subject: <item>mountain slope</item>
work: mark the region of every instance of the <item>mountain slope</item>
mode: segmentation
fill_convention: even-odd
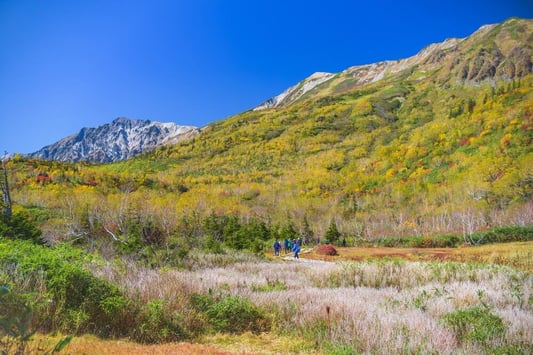
[[[400,74],[416,80],[423,80],[429,75],[444,84],[450,81],[475,84],[485,80],[508,79],[525,76],[532,71],[533,62],[531,38],[533,34],[533,27],[530,20],[511,19],[501,24],[484,25],[469,37],[461,39],[453,38],[427,46],[414,56],[404,59],[392,61],[386,61],[365,65],[351,67],[337,74],[325,73],[316,73],[277,96],[254,108],[258,110],[289,105],[300,99],[335,94],[348,91],[383,80],[395,80]]]
[[[31,154],[32,157],[73,162],[79,161],[108,162],[126,159],[155,148],[161,145],[174,144],[182,139],[190,137],[198,133],[197,127],[181,126],[171,123],[152,122],[148,120],[132,120],[125,118],[118,118],[108,124],[95,128],[82,128],[78,134],[67,137],[36,152]]]
[[[300,95],[299,89],[289,91],[297,98],[275,107],[249,111],[209,125],[193,138],[159,148],[139,157],[106,165],[55,169],[35,161],[21,166],[21,172],[12,186],[17,186],[16,198],[30,205],[42,205],[47,198],[54,209],[66,190],[81,198],[68,200],[71,209],[78,209],[117,235],[128,217],[132,220],[145,219],[151,228],[156,225],[170,236],[176,230],[199,234],[201,216],[238,215],[249,220],[256,218],[280,227],[292,222],[301,233],[309,226],[317,236],[323,236],[331,221],[335,221],[340,231],[348,236],[368,238],[458,232],[466,235],[491,226],[533,224],[533,75],[531,69],[533,20],[511,19],[501,24],[485,26],[467,38],[428,46],[415,57],[354,67],[332,76]],[[53,182],[38,190],[34,188],[42,171]]]
[[[290,103],[295,101],[317,86],[330,79],[334,76],[334,74],[321,72],[318,72],[313,74],[309,77],[305,79],[301,82],[289,88],[282,93],[266,101],[253,109],[254,111],[259,110],[280,106],[287,103]]]
[[[184,209],[193,207],[200,212],[236,213],[281,221],[290,216],[299,221],[305,216],[316,223],[315,229],[325,229],[332,218],[346,229],[369,235],[417,233],[477,228],[505,221],[533,222],[533,216],[528,211],[532,195],[533,156],[531,148],[533,128],[532,115],[533,81],[531,68],[533,21],[512,19],[501,24],[485,26],[468,38],[431,45],[413,58],[350,68],[316,86],[295,100],[274,108],[246,112],[208,126],[201,136],[162,151],[154,151],[151,159],[172,162],[172,168],[153,175],[170,174],[189,190],[178,202]],[[131,161],[122,166],[128,170],[141,161]]]

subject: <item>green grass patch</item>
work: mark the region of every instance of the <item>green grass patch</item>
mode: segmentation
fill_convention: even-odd
[[[500,342],[504,338],[506,331],[506,327],[502,319],[490,311],[490,309],[484,306],[477,306],[460,310],[446,314],[443,318],[444,323],[454,331],[458,339],[462,342],[475,342],[489,347],[491,342],[495,341]]]

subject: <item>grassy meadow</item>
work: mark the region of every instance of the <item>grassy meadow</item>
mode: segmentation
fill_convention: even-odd
[[[486,264],[494,264],[511,266],[520,269],[529,273],[533,273],[533,247],[530,242],[516,242],[512,243],[504,243],[483,245],[470,247],[448,248],[395,248],[383,247],[357,248],[347,247],[349,248],[336,247],[338,255],[334,256],[320,255],[315,252],[306,253],[306,258],[328,261],[353,261],[377,259],[383,258],[387,259],[399,259],[413,261],[445,261],[466,262]]]
[[[70,353],[82,353],[179,354],[273,354],[286,353],[343,354],[366,353],[383,354],[476,353],[527,354],[533,350],[533,280],[530,267],[533,242],[524,242],[473,247],[428,249],[422,252],[407,248],[338,248],[339,255],[325,259],[309,249],[305,249],[299,262],[290,256],[260,258],[244,254],[224,255],[199,254],[190,259],[190,269],[150,269],[127,263],[92,263],[92,273],[115,284],[130,298],[141,298],[145,303],[158,302],[167,314],[179,314],[182,328],[206,327],[205,322],[219,321],[223,318],[210,318],[191,306],[191,295],[209,298],[241,313],[228,315],[228,321],[254,324],[234,332],[222,326],[185,342],[171,342],[158,345],[143,345],[123,340],[103,340],[89,336],[76,337],[65,350]],[[251,313],[249,308],[232,308],[229,301],[249,303],[260,312],[247,319]],[[515,260],[519,258],[527,259],[518,268]]]

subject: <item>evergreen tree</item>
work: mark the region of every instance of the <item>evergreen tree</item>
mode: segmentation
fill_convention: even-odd
[[[31,241],[37,244],[45,244],[43,239],[41,237],[42,232],[38,229],[30,219],[23,213],[19,212],[14,214],[8,219],[0,219],[0,238],[27,240]]]
[[[241,225],[237,216],[231,215],[233,216],[229,216],[225,224],[223,231],[224,240],[227,246],[233,249],[240,250],[244,249],[246,246],[246,239],[247,239],[245,234],[241,232]]]
[[[297,239],[299,236],[292,222],[293,221],[289,219],[287,223],[282,227],[279,233],[280,238],[283,240],[287,239],[290,240]]]
[[[311,227],[307,218],[307,216],[304,216],[303,224],[302,229],[301,235],[302,235],[303,242],[307,244],[313,237],[314,233]]]
[[[332,219],[328,228],[328,229],[325,234],[325,239],[330,242],[333,243],[337,243],[341,237],[341,233],[339,232],[335,221]]]

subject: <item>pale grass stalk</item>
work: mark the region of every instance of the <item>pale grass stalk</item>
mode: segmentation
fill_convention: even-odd
[[[497,309],[493,312],[503,319],[508,328],[508,338],[505,340],[512,342],[516,342],[526,344],[531,344],[531,340],[533,339],[533,312],[529,309],[524,309],[511,306],[508,306],[504,308]]]
[[[383,306],[384,300],[398,297],[398,291],[393,288],[376,289],[364,287],[354,288],[322,289],[312,288],[304,289],[294,292],[277,292],[254,300],[259,304],[279,304],[281,308],[287,299],[296,300],[300,307],[293,315],[292,324],[297,327],[304,327],[309,324],[322,320],[331,325],[330,334],[331,339],[361,347],[367,351],[385,351],[389,353],[397,353],[403,349],[407,348],[414,351],[422,345],[429,351],[448,352],[455,343],[453,335],[428,314],[404,307],[393,309]]]

